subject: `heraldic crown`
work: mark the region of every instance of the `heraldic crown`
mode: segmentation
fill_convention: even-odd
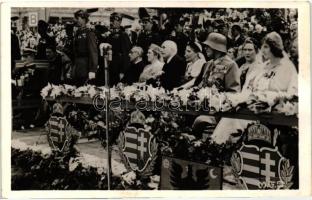
[[[272,144],[271,132],[268,127],[265,126],[259,123],[255,123],[257,124],[251,125],[248,129],[248,140],[261,140],[269,143]]]
[[[64,112],[63,106],[59,103],[55,103],[53,106],[53,113],[55,114],[56,113],[63,114]]]
[[[144,114],[140,111],[136,110],[137,111],[134,111],[131,113],[130,124],[136,124],[134,123],[140,124],[144,124],[145,122],[145,118]]]

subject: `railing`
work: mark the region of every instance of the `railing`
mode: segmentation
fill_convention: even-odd
[[[264,113],[256,114],[249,110],[245,108],[234,112],[218,112],[214,113],[207,111],[197,111],[189,109],[188,110],[178,109],[174,110],[167,106],[164,106],[160,109],[156,109],[151,105],[154,103],[148,103],[144,110],[151,111],[171,111],[183,114],[190,115],[209,115],[218,117],[233,118],[240,119],[257,120],[263,123],[275,125],[298,126],[298,119],[296,115],[291,116],[287,116],[283,114],[274,112],[268,113]],[[59,97],[55,99],[48,96],[45,100],[50,101],[72,103],[89,105],[93,105],[93,99],[89,97],[82,97],[78,98],[68,97]],[[125,102],[120,105],[123,110],[133,110],[136,108],[133,102],[127,102],[127,105]],[[98,102],[97,106],[104,106],[104,102]]]

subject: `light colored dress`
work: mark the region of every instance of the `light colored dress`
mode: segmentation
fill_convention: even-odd
[[[187,89],[193,86],[195,82],[195,80],[199,75],[201,71],[203,66],[206,62],[204,58],[200,58],[193,63],[188,63],[186,69],[186,71],[184,77],[184,84],[180,87]]]
[[[246,81],[244,86],[242,92],[250,93],[258,91],[267,91],[286,92],[292,95],[298,95],[298,75],[296,71],[295,67],[291,61],[287,57],[283,57],[278,65],[271,67],[269,62],[264,63],[264,67],[260,70],[253,71],[257,73],[253,73],[249,74],[249,77],[246,77]],[[236,119],[226,118],[222,118],[216,127],[212,135],[211,136],[212,140],[219,144],[224,143],[230,139],[230,135],[238,130],[242,130],[246,129],[248,125],[254,121],[250,120]]]
[[[139,78],[139,82],[144,82],[152,78],[155,78],[161,75],[162,74],[162,70],[164,63],[157,60],[157,61],[148,65],[146,65],[144,69]]]
[[[206,61],[203,59],[199,59],[197,60],[193,63],[188,63],[187,66],[185,74],[185,79],[189,81],[192,79],[197,77],[200,73],[203,66]]]

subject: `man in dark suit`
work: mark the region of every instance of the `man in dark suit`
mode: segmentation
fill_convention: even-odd
[[[165,88],[167,90],[171,90],[176,87],[180,86],[182,83],[182,77],[184,76],[186,68],[186,63],[184,59],[177,55],[177,47],[176,43],[170,40],[166,40],[161,46],[162,48],[162,52],[161,52],[165,62],[165,64],[163,67],[163,74],[160,78],[160,82],[161,86]]]
[[[11,68],[12,72],[14,71],[15,67],[15,61],[21,59],[21,54],[19,40],[18,36],[16,35],[17,27],[11,23]],[[19,19],[19,17],[11,17],[11,21],[13,22]]]
[[[244,43],[245,39],[243,35],[240,33],[242,33],[242,29],[241,28],[238,24],[234,24],[231,29],[232,35],[232,40],[231,40],[229,45],[227,46],[232,47],[233,47],[237,49],[238,49],[238,47]]]
[[[141,47],[135,46],[130,50],[129,55],[131,64],[121,81],[122,82],[127,84],[130,85],[136,82],[138,82],[140,75],[142,72],[145,66],[145,65],[142,59],[143,54],[143,50]]]

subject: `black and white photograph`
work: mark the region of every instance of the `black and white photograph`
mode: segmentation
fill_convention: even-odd
[[[13,192],[58,190],[65,191],[79,191],[92,190],[99,191],[142,190],[148,192],[152,190],[203,190],[207,191],[230,190],[254,190],[266,192],[278,190],[289,191],[300,191],[305,183],[301,173],[311,173],[302,170],[303,160],[301,155],[310,153],[305,151],[310,138],[310,125],[307,124],[306,133],[301,133],[299,108],[307,106],[306,121],[310,122],[310,105],[299,104],[300,79],[310,81],[309,58],[303,62],[302,56],[307,55],[300,45],[300,8],[283,4],[279,7],[211,6],[207,3],[197,7],[173,6],[129,6],[125,3],[122,7],[95,6],[65,7],[9,6],[11,41],[10,63],[11,81],[6,86],[10,94],[10,115],[6,115],[11,131],[7,160],[10,164],[9,190]],[[306,79],[299,76],[307,72]],[[303,85],[310,90],[310,85]]]

